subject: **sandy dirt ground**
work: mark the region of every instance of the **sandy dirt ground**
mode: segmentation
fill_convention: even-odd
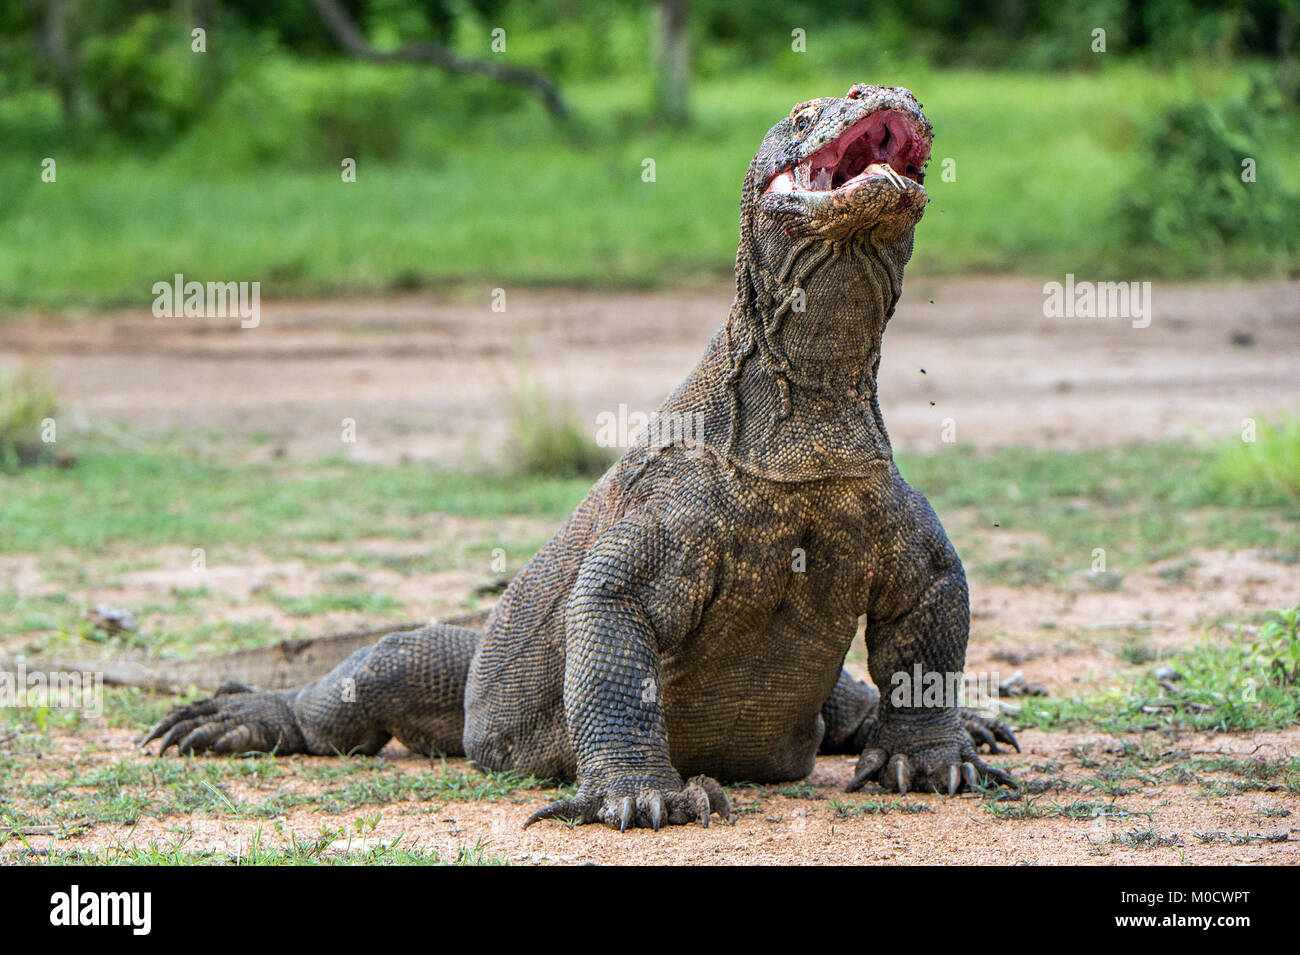
[[[489,310],[489,293],[264,305],[259,328],[208,319],[154,319],[146,312],[16,317],[0,322],[0,364],[37,361],[86,420],[123,422],[138,435],[221,433],[236,456],[348,454],[377,462],[413,457],[458,462],[496,459],[507,441],[509,404],[526,380],[591,424],[604,411],[651,410],[688,370],[727,310],[731,288],[721,285],[656,293],[510,289],[504,314]],[[299,808],[270,820],[197,813],[144,818],[135,826],[64,827],[8,844],[0,856],[155,843],[230,854],[247,847],[259,826],[305,839],[327,826],[348,832],[331,851],[356,851],[391,842],[451,854],[476,844],[509,861],[567,863],[885,863],[1294,864],[1300,861],[1300,800],[1284,785],[1236,786],[1243,778],[1202,769],[1194,780],[1175,770],[1219,753],[1276,764],[1300,754],[1300,728],[1272,732],[1117,739],[1094,733],[1021,733],[1024,752],[994,758],[1041,791],[1026,817],[1003,818],[983,798],[910,795],[901,808],[890,794],[845,795],[853,760],[822,757],[808,787],[734,787],[735,825],[622,834],[597,827],[519,826],[553,791],[518,791],[499,801],[367,804],[335,815]],[[1153,321],[1142,330],[1123,321],[1043,318],[1041,282],[998,277],[939,280],[913,277],[887,335],[880,390],[895,446],[936,448],[949,418],[959,440],[985,449],[1012,444],[1069,448],[1237,433],[1243,417],[1300,407],[1300,283],[1155,286]],[[968,671],[1022,672],[1058,696],[1103,686],[1137,672],[1115,651],[1135,634],[1157,652],[1189,646],[1223,621],[1298,601],[1297,569],[1249,552],[1202,551],[1178,557],[1192,568],[1173,583],[1155,568],[1127,575],[1118,590],[974,585]],[[252,550],[207,579],[216,601],[243,602],[270,579],[289,594],[311,592],[328,574],[354,569],[402,604],[396,615],[417,619],[454,612],[482,577],[460,569],[408,575],[327,562],[306,566]],[[138,756],[126,731],[93,724],[74,735],[59,735],[43,774],[64,760],[89,768]],[[112,601],[129,607],[161,602],[183,579],[155,567],[116,574]],[[1121,790],[1096,779],[1096,754],[1120,758],[1123,741],[1153,753],[1143,779]],[[352,548],[394,551],[475,534],[474,521],[442,516],[421,542],[357,541]],[[34,555],[9,555],[0,562],[0,578],[40,593],[44,573]],[[385,773],[425,772],[430,765],[393,744],[383,753]],[[323,784],[303,776],[309,766],[338,762],[292,758],[279,785],[303,791]],[[84,590],[59,584],[75,601],[94,602],[104,590],[94,581]],[[358,443],[340,446],[340,420],[356,419]],[[1084,819],[1062,813],[1060,807],[1081,799],[1095,807]],[[1004,534],[1002,559],[1035,542]],[[255,800],[267,794],[235,780],[230,795]],[[346,616],[327,620],[327,631],[366,624]],[[547,528],[522,521],[517,534],[541,537]],[[378,813],[379,821],[359,835],[352,822]],[[849,666],[864,666],[857,647]]]
[[[1220,865],[1300,863],[1299,800],[1277,781],[1225,795],[1206,788],[1209,781],[1240,779],[1215,772],[1184,782],[1175,772],[1182,759],[1224,756],[1271,761],[1300,749],[1300,727],[1278,732],[1147,739],[1151,759],[1115,795],[1097,760],[1122,755],[1124,741],[1097,734],[1022,732],[1022,753],[990,758],[1040,792],[1023,801],[991,804],[977,795],[942,796],[929,794],[843,793],[855,763],[850,757],[821,757],[805,785],[729,787],[734,822],[685,826],[620,833],[599,825],[570,828],[554,821],[521,828],[531,812],[557,797],[554,790],[527,790],[486,801],[400,801],[333,812],[308,807],[254,820],[215,812],[144,816],[134,825],[97,824],[82,830],[74,820],[48,831],[40,826],[0,849],[0,857],[32,861],[49,852],[183,846],[186,852],[241,856],[253,845],[309,844],[327,831],[327,853],[360,853],[387,845],[437,852],[448,860],[477,845],[492,859],[516,863],[575,864],[989,864]],[[91,729],[61,741],[60,752],[32,771],[57,778],[61,760],[76,761],[84,774],[134,751],[128,731]],[[321,791],[320,782],[301,778],[304,771],[337,768],[342,759],[291,757],[281,760],[282,773],[271,781],[222,783],[220,792],[233,803],[262,801],[273,795]],[[430,771],[430,763],[391,743],[366,773],[404,774]],[[465,760],[449,759],[434,772],[467,772]],[[1018,814],[1028,804],[1027,818],[998,818],[999,807]]]
[[[149,428],[208,429],[270,438],[249,453],[309,454],[344,450],[362,459],[498,457],[507,439],[508,408],[528,379],[555,404],[567,403],[594,432],[601,412],[651,411],[686,374],[727,312],[733,289],[719,283],[689,290],[615,293],[558,289],[507,289],[505,312],[492,312],[490,289],[464,291],[459,301],[422,295],[380,300],[263,304],[259,326],[243,330],[234,319],[155,319],[144,309],[110,315],[15,316],[0,322],[0,362],[37,361],[82,414]],[[1045,319],[1041,282],[999,277],[936,280],[910,276],[902,302],[886,334],[880,386],[885,417],[896,446],[921,449],[937,447],[949,418],[957,441],[987,447],[1014,444],[1065,447],[1239,433],[1242,417],[1300,404],[1300,282],[1192,285],[1155,283],[1150,327],[1135,329],[1127,319]],[[343,417],[356,420],[357,442],[344,447],[339,441]]]

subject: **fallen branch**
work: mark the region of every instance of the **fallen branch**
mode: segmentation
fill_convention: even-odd
[[[491,61],[461,58],[442,45],[425,42],[409,43],[394,51],[377,50],[369,44],[360,30],[337,0],[312,0],[326,26],[344,52],[352,57],[372,62],[410,62],[431,64],[449,72],[482,75],[501,82],[530,89],[539,95],[550,112],[560,119],[567,118],[570,109],[554,84],[540,73],[524,68]]]

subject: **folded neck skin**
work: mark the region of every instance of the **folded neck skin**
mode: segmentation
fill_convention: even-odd
[[[929,199],[922,184],[932,142],[932,129],[910,91],[858,84],[844,98],[825,98],[801,104],[770,130],[747,172],[742,198],[735,299],[727,321],[711,341],[694,373],[667,399],[662,412],[704,412],[706,446],[739,468],[772,480],[793,481],[868,474],[893,456],[875,392],[882,336],[901,294],[903,270],[913,250],[913,232]]]

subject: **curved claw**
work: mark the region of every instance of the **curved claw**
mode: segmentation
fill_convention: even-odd
[[[633,816],[635,807],[635,802],[632,796],[627,796],[622,799],[620,810],[620,817],[619,828],[620,832],[625,832],[633,820]]]
[[[160,757],[173,745],[177,746],[180,755],[186,755],[181,745],[203,724],[200,717],[179,722],[172,726],[162,738],[160,742],[157,755]]]
[[[652,790],[637,799],[638,817],[643,825],[647,822],[653,831],[659,831],[667,814],[665,801],[662,791]]]
[[[1007,786],[1014,789],[1020,789],[1019,783],[1011,775],[1000,769],[986,764],[979,760],[973,760],[974,764],[980,773],[990,778],[998,784]]]
[[[717,813],[722,816],[724,822],[732,822],[731,803],[727,798],[727,790],[724,790],[722,784],[712,776],[692,776],[686,783],[686,789],[691,789],[696,785],[702,790],[708,800],[708,811]],[[705,819],[709,816],[706,812]]]
[[[954,764],[949,764],[948,794],[950,797],[956,794],[960,781],[959,768]]]
[[[996,754],[999,752],[995,735],[983,726],[976,724],[968,727],[968,732],[972,737],[973,741],[977,748],[981,745],[988,745],[990,754]]]
[[[697,819],[701,827],[709,827],[711,814],[715,812],[729,825],[734,821],[731,812],[728,798],[724,789],[716,780],[708,776],[698,775],[688,779],[685,791],[690,798],[695,793],[703,794],[702,802],[696,799],[696,811]]]
[[[189,755],[206,751],[232,727],[228,724],[223,722],[215,722],[202,725],[194,729],[183,738],[178,744],[178,750],[181,755]]]
[[[543,820],[556,818],[569,819],[577,819],[584,822],[589,821],[590,811],[588,804],[576,798],[569,798],[556,801],[534,812],[523,825],[524,830],[534,823]]]
[[[170,741],[159,749],[158,755],[162,755],[166,748],[175,743],[179,737],[173,736],[173,731],[178,725],[185,724],[194,725],[200,718],[217,714],[219,705],[215,699],[204,699],[188,705],[176,706],[151,729],[148,735],[138,742],[142,749],[155,739],[170,737]]]
[[[854,777],[846,788],[846,792],[857,792],[877,772],[887,759],[887,754],[884,750],[872,748],[864,752],[858,762]]]
[[[999,721],[995,721],[992,731],[996,739],[1013,747],[1017,753],[1021,753],[1021,747],[1012,731],[1005,725]]]
[[[897,753],[892,760],[894,780],[897,790],[900,794],[905,794],[910,791],[912,777],[911,766],[906,756]]]
[[[971,791],[978,791],[978,775],[974,766],[969,761],[962,763],[962,771],[966,784]]]

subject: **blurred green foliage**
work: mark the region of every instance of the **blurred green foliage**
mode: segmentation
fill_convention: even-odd
[[[202,79],[201,61],[186,48],[169,40],[177,25],[168,17],[150,11],[136,18],[121,32],[90,37],[85,44],[81,74],[83,87],[107,127],[128,136],[154,138],[173,135],[181,131],[202,112],[205,105],[200,98]]]
[[[1126,191],[1120,208],[1122,226],[1141,266],[1160,254],[1171,254],[1181,260],[1222,259],[1243,241],[1258,254],[1275,256],[1280,269],[1296,261],[1300,251],[1300,192],[1279,173],[1292,162],[1288,153],[1277,148],[1294,118],[1274,87],[1255,80],[1247,95],[1218,102],[1179,103],[1162,111],[1143,136],[1143,169]],[[1270,236],[1268,243],[1250,242],[1252,236]]]
[[[604,473],[614,461],[614,454],[596,444],[571,407],[564,403],[550,401],[527,372],[517,378],[515,390],[509,397],[509,447],[511,466],[520,474],[527,477],[565,479],[577,477],[595,478]]]
[[[0,10],[0,304],[51,306],[147,303],[151,283],[179,271],[200,280],[260,280],[267,295],[368,291],[460,281],[650,284],[729,270],[734,255],[736,199],[743,170],[764,130],[797,101],[872,80],[916,89],[938,129],[917,266],[926,271],[1124,272],[1177,276],[1288,274],[1296,269],[1300,133],[1293,82],[1298,8],[1294,0],[1236,2],[1088,0],[956,3],[922,0],[903,9],[839,0],[770,5],[753,0],[697,0],[692,6],[692,122],[678,130],[654,115],[655,19],[651,5],[624,0],[342,0],[373,48],[390,51],[408,43],[440,43],[462,58],[499,61],[540,71],[558,84],[574,110],[571,122],[558,122],[524,88],[424,65],[362,63],[342,55],[311,4],[302,0],[34,0]],[[63,9],[64,58],[49,56],[48,9]],[[1258,160],[1258,182],[1240,183],[1243,154]],[[505,54],[490,53],[490,32],[501,25],[509,39]],[[191,29],[206,23],[206,53],[192,53]],[[1091,30],[1107,29],[1107,54],[1091,52]],[[357,182],[341,183],[340,162],[357,160]],[[57,183],[40,179],[45,157],[57,159]],[[790,49],[795,29],[806,31],[807,53]],[[647,157],[656,162],[655,183],[640,178]]]
[[[0,368],[0,472],[12,472],[23,466],[30,466],[53,459],[53,444],[41,441],[44,422],[54,417],[57,399],[54,387],[32,369],[24,368],[16,373]]]
[[[1276,423],[1265,420],[1257,421],[1253,433],[1225,441],[1220,447],[1208,474],[1209,485],[1224,499],[1243,504],[1285,504],[1300,501],[1300,415],[1283,415]]]

